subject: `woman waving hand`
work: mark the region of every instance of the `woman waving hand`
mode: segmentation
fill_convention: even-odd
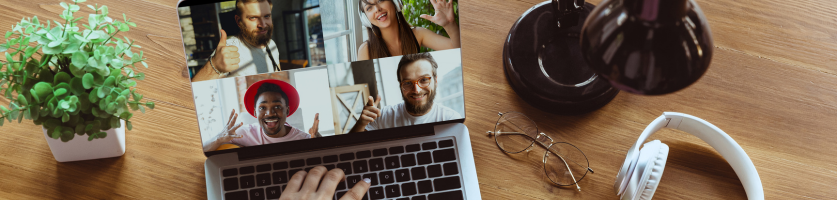
[[[410,54],[418,53],[421,46],[436,50],[443,50],[456,48],[460,48],[459,28],[454,13],[452,2],[448,0],[428,0],[434,8],[435,12],[434,16],[424,15],[420,17],[443,27],[450,37],[448,38],[421,27],[412,27],[406,20],[401,11],[401,5],[400,0],[358,0],[361,16],[361,20],[367,29],[369,39],[360,46],[358,52],[358,60],[364,60]]]

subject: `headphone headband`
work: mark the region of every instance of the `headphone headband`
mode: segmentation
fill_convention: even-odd
[[[735,142],[730,136],[720,129],[712,124],[702,119],[687,114],[674,112],[664,112],[664,114],[657,118],[647,126],[634,145],[629,149],[624,163],[617,176],[614,188],[617,192],[617,195],[621,195],[627,190],[637,188],[629,188],[630,177],[637,163],[640,147],[644,141],[663,127],[677,129],[691,134],[699,138],[707,143],[720,153],[723,158],[728,162],[736,173],[742,184],[749,199],[764,199],[763,187],[756,169],[753,163],[738,143]]]

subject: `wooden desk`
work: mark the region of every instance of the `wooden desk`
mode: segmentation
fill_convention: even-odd
[[[700,81],[688,88],[670,95],[650,97],[621,93],[608,105],[596,112],[579,116],[557,116],[534,109],[518,98],[508,85],[503,75],[501,56],[503,41],[510,27],[520,14],[539,1],[533,0],[461,0],[463,54],[466,94],[467,125],[470,129],[482,194],[484,199],[617,199],[611,186],[627,150],[647,124],[665,111],[684,112],[703,118],[728,132],[748,153],[759,171],[768,199],[832,198],[837,195],[837,144],[837,62],[837,4],[830,0],[817,0],[795,3],[780,1],[738,1],[700,0],[699,4],[709,19],[716,45],[711,67]],[[187,77],[174,0],[151,0],[133,1],[94,0],[87,2],[108,5],[112,14],[125,13],[140,26],[126,35],[138,41],[150,59],[147,79],[139,83],[139,91],[157,103],[156,110],[134,116],[134,130],[127,134],[127,154],[118,158],[67,163],[58,163],[53,159],[39,127],[30,123],[6,124],[0,132],[0,197],[12,199],[51,198],[75,199],[84,198],[116,199],[131,198],[167,199],[204,199],[206,194],[199,135],[192,132],[197,128]],[[671,147],[667,167],[655,197],[659,199],[744,199],[745,194],[739,180],[719,154],[697,138],[677,131],[663,130],[651,139],[661,139]],[[507,155],[498,150],[493,139],[485,135],[501,111],[521,111],[534,118],[542,130],[554,138],[575,144],[587,154],[596,173],[590,174],[580,182],[581,190],[555,187],[544,177],[540,163],[542,150],[533,150],[530,154]],[[3,31],[22,18],[36,15],[42,19],[55,19],[62,10],[57,1],[37,0],[22,1],[0,0],[0,25]],[[8,105],[8,100],[0,99],[0,104]]]

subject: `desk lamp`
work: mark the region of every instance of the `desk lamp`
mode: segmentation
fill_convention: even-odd
[[[550,0],[536,5],[525,12],[513,26],[505,43],[503,55],[505,74],[512,88],[528,103],[539,109],[557,114],[572,115],[585,113],[598,109],[610,102],[620,90],[641,95],[659,95],[674,92],[689,86],[701,77],[710,64],[713,47],[711,34],[704,15],[694,0],[605,0],[595,7],[583,0]]]

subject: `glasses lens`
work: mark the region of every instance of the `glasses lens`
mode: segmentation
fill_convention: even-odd
[[[504,151],[510,153],[518,153],[527,149],[534,143],[533,139],[537,137],[538,129],[534,122],[526,116],[517,112],[510,112],[502,114],[496,123],[494,132],[496,144]]]
[[[583,153],[583,152],[573,145],[561,141],[550,146],[549,151],[547,151],[544,158],[545,172],[550,180],[556,184],[561,185],[572,185],[579,181],[587,174],[589,165],[587,158]]]

